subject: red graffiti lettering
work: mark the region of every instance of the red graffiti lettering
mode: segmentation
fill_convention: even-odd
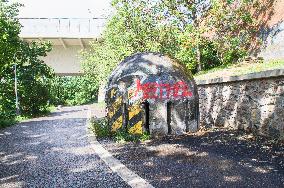
[[[192,96],[192,92],[190,91],[188,86],[185,82],[181,81],[177,82],[174,84],[169,84],[161,83],[161,84],[154,82],[150,82],[143,84],[142,85],[140,80],[137,80],[136,83],[136,88],[135,95],[133,96],[137,96],[139,91],[143,93],[143,99],[168,99],[172,96],[174,97],[172,98],[188,97]]]
[[[177,82],[175,85],[174,83],[173,96],[174,98],[181,97],[188,97],[193,95],[191,94],[193,93],[189,92],[189,88],[188,87],[184,82],[181,81]]]

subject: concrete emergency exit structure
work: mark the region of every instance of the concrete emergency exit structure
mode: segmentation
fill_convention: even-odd
[[[127,58],[117,66],[109,78],[106,88],[106,93],[107,115],[109,125],[112,131],[127,131],[132,134],[141,134],[146,131],[155,136],[160,136],[170,134],[182,134],[186,132],[194,132],[198,130],[199,118],[198,98],[197,89],[192,75],[180,64],[166,56],[156,53],[137,53]]]

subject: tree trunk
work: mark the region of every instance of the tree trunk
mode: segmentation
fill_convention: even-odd
[[[201,61],[201,57],[199,45],[199,42],[197,42],[196,49],[196,56],[197,66],[197,70],[199,73],[202,69]],[[199,41],[199,36],[198,39]]]
[[[200,35],[199,20],[197,19],[196,12],[194,15],[194,26],[197,32],[196,35],[196,56],[197,68],[197,72],[200,72],[202,69],[201,60],[200,45],[199,47],[200,41]]]

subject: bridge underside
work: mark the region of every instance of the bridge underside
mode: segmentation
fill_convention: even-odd
[[[22,37],[23,40],[28,42],[37,41],[49,41],[52,43],[53,47],[52,46],[52,51],[48,53],[46,57],[43,57],[44,62],[48,65],[53,68],[56,74],[56,75],[63,76],[75,76],[82,75],[83,73],[82,66],[81,68],[79,56],[81,50],[88,49],[90,48],[90,42],[98,39],[88,38],[76,38],[52,37],[48,38],[40,37]]]
[[[46,64],[52,67],[57,75],[66,75],[71,76],[84,74],[80,65],[79,54],[81,50],[90,48],[90,41],[99,39],[104,28],[106,22],[106,18],[20,18],[20,22],[23,27],[20,35],[23,40],[28,42],[35,41],[50,41],[53,46],[52,51],[47,54],[43,59]]]

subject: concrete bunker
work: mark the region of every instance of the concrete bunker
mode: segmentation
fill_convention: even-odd
[[[183,66],[168,57],[158,53],[137,53],[127,58],[118,65],[109,78],[106,88],[106,99],[108,123],[112,131],[127,131],[132,134],[141,134],[146,131],[155,136],[171,134],[182,134],[186,132],[194,132],[198,130],[199,118],[198,95],[196,85],[192,76]]]

